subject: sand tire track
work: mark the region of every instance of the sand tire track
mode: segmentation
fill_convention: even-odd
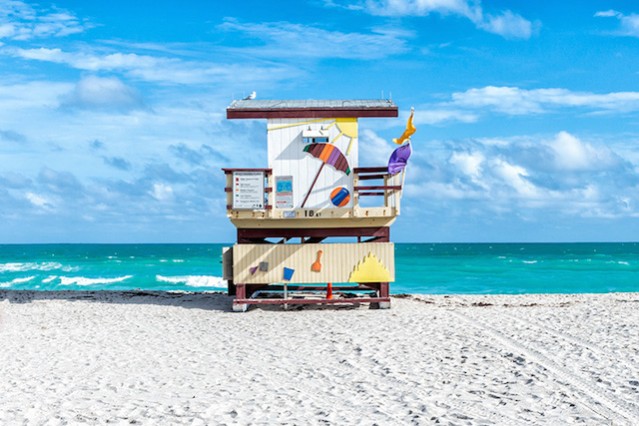
[[[494,339],[510,350],[521,354],[544,368],[557,378],[557,382],[567,384],[571,392],[577,396],[581,396],[582,403],[594,412],[610,420],[612,424],[632,425],[639,417],[639,412],[634,410],[625,403],[605,394],[582,378],[571,372],[541,352],[529,346],[510,338],[492,327],[480,322],[475,318],[471,318],[464,314],[451,310],[450,314],[466,322],[475,328],[480,330],[490,337]]]
[[[571,343],[586,349],[592,353],[596,353],[603,358],[610,356],[600,348],[594,344],[588,341],[544,325],[521,318],[515,316],[511,314],[502,313],[503,316],[531,327],[534,327]],[[615,358],[615,364],[622,364],[630,371],[637,373],[637,366],[629,363],[622,358]]]

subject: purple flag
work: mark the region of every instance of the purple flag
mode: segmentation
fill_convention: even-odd
[[[412,151],[411,149],[410,142],[395,149],[391,155],[388,165],[388,170],[391,175],[395,175],[401,172],[405,168]]]

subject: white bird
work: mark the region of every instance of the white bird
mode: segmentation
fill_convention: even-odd
[[[244,98],[244,100],[254,100],[256,97],[256,92],[254,91],[252,91],[251,94]]]

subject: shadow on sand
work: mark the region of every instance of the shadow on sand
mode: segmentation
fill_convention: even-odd
[[[50,291],[16,290],[0,290],[0,302],[6,300],[12,303],[20,304],[31,303],[35,301],[77,301],[101,303],[155,305],[180,307],[186,309],[198,309],[233,313],[232,308],[233,297],[221,292],[191,293],[182,293],[155,291],[143,291],[137,290],[123,291]],[[344,310],[368,308],[368,305],[290,305],[287,311],[312,310]],[[267,305],[253,306],[248,311],[284,311],[283,306]]]
[[[75,301],[121,304],[136,304],[170,306],[175,306],[187,309],[199,309],[231,312],[231,306],[232,298],[221,292],[193,293],[181,293],[154,291],[141,291],[137,290],[127,291],[42,291],[20,290],[1,290],[0,295],[0,301],[7,300],[11,303],[30,303],[36,301],[48,301],[52,300]]]

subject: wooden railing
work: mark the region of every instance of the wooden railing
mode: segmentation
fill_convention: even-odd
[[[358,206],[360,197],[373,196],[384,196],[383,207],[392,207],[396,209],[399,214],[399,203],[402,187],[402,178],[403,172],[395,175],[390,175],[387,167],[361,167],[354,169],[354,189],[356,204]],[[372,185],[361,185],[360,181],[382,181]]]
[[[386,167],[359,167],[354,169],[353,192],[353,210],[361,209],[384,210],[384,213],[377,213],[385,216],[394,216],[399,214],[400,201],[402,188],[403,172],[391,176]],[[264,218],[275,218],[282,217],[282,213],[273,214],[274,198],[272,169],[268,168],[223,168],[226,178],[226,185],[225,190],[227,197],[226,210],[233,210],[233,172],[263,172],[265,177],[264,182],[264,189],[265,197],[263,210],[267,211]],[[383,202],[373,206],[360,206],[360,197],[383,197]]]

